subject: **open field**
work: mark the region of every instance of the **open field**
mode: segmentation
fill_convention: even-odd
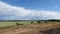
[[[7,22],[9,21],[2,22],[4,21],[0,22],[0,30],[9,28],[17,26],[16,25],[16,23],[23,24],[25,26],[32,23],[31,22],[30,20],[25,20],[27,21],[24,20],[20,20],[22,21],[15,21],[17,22],[13,21]],[[36,21],[33,22],[36,23]]]
[[[31,21],[21,21],[17,22],[0,22],[0,27],[11,26],[12,25],[16,25],[16,23],[25,24],[30,24]],[[36,23],[36,21],[33,22]]]
[[[0,34],[48,34],[48,32],[46,30],[48,30],[50,32],[50,29],[53,29],[54,31],[53,31],[54,33],[53,34],[58,31],[56,28],[60,28],[60,22],[56,22],[56,21],[55,22],[47,22],[47,23],[44,23],[44,21],[41,21],[41,23],[39,24],[37,23],[37,21],[33,21],[35,23],[31,24],[31,21],[21,21],[17,23],[21,23],[25,25],[21,25],[17,29],[16,22],[0,22]],[[42,33],[40,31],[45,32],[45,33]],[[59,32],[60,32],[60,29],[59,29],[59,32],[58,33],[60,34]],[[2,28],[3,27],[3,28]],[[55,30],[54,29],[55,29]],[[55,30],[56,30],[56,31]],[[45,31],[46,31],[46,32]],[[46,32],[47,32],[47,33]]]

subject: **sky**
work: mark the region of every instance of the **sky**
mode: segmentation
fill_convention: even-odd
[[[60,0],[0,0],[0,20],[40,20],[53,19],[60,19]]]

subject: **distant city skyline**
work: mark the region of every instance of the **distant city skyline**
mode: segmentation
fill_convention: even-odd
[[[0,0],[0,20],[37,20],[44,19],[42,20],[51,19],[60,19],[60,0]]]

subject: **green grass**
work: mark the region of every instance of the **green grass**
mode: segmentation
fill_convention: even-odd
[[[30,23],[29,21],[22,21],[20,22],[0,22],[0,30],[7,29],[12,28],[10,27],[15,27],[16,25],[16,23],[21,23],[25,25],[27,24],[31,24]]]
[[[15,25],[16,22],[0,22],[0,27],[7,27],[5,26]]]
[[[23,27],[27,25],[31,24],[32,19],[31,21],[29,20],[24,20],[26,21],[20,20],[22,21],[12,22],[0,22],[0,30],[4,29],[11,28],[16,26],[16,22],[17,23],[21,24],[20,23],[25,25],[21,26],[22,27]],[[37,21],[32,21],[35,23],[37,23]]]
[[[28,21],[22,21],[24,20],[17,22],[0,22],[0,27],[4,27],[14,25],[16,25],[16,23],[28,24],[30,24],[31,21],[26,20]],[[36,21],[32,21],[35,23],[36,23]]]

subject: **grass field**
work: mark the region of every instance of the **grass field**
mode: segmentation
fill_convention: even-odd
[[[31,21],[21,21],[17,22],[0,22],[0,27],[12,26],[17,24],[15,23],[20,23],[25,25],[26,24],[30,24]],[[36,21],[32,21],[35,23],[36,23]]]
[[[29,22],[31,21],[21,21],[17,22],[0,22],[0,30],[7,29],[9,29],[13,27],[16,28],[16,23],[23,24],[24,24],[24,26],[31,23]]]
[[[39,32],[40,30],[48,30],[48,28],[54,28],[55,29],[55,27],[58,27],[59,26],[60,27],[60,22],[56,21],[55,22],[52,22],[52,21],[50,22],[50,21],[47,21],[47,23],[44,22],[44,21],[40,21],[41,23],[40,24],[39,23],[37,23],[37,20],[33,20],[34,23],[32,25],[31,22],[32,20],[30,21],[30,20],[13,21],[15,22],[11,21],[9,22],[8,21],[6,22],[6,21],[5,22],[0,22],[0,34],[1,34],[2,31],[2,34],[10,34],[11,33],[11,34],[14,33],[14,34],[40,34],[40,32]],[[17,28],[16,23],[23,24],[23,25],[21,25]],[[17,29],[16,28],[17,28]],[[59,30],[58,30],[59,31]],[[54,32],[55,32],[55,31]]]

